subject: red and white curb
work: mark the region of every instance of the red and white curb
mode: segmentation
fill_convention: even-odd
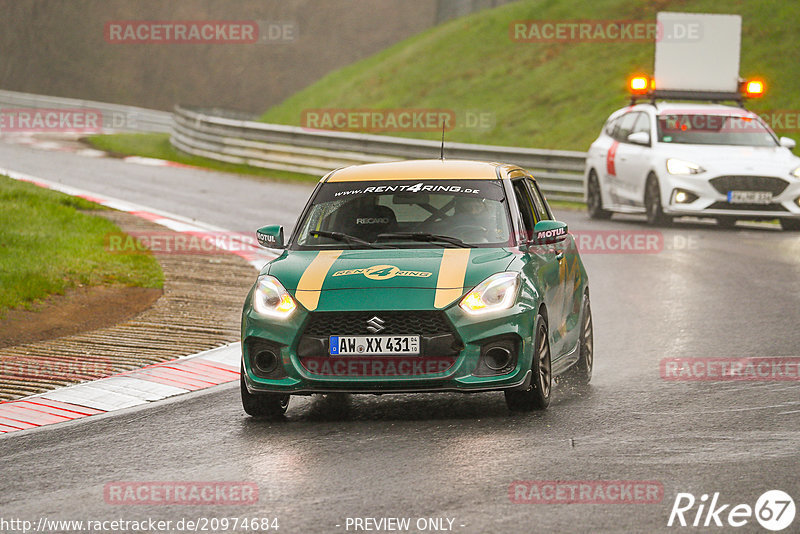
[[[62,388],[16,400],[0,403],[0,435],[146,404],[173,396],[222,384],[239,378],[241,348],[238,342],[218,348],[156,364],[93,381]],[[94,193],[8,169],[0,168],[0,174],[19,180],[81,198],[146,219],[175,231],[210,241],[218,247],[243,258],[258,270],[276,255],[260,247],[246,234],[236,235],[221,228],[177,215]],[[214,239],[222,232],[235,238],[221,243]]]
[[[240,343],[234,343],[229,345],[170,361],[155,364],[90,382],[62,388],[12,401],[0,403],[0,434],[38,427],[146,404],[177,395],[211,387],[239,379]]]

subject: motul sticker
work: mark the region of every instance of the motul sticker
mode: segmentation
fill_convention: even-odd
[[[566,234],[566,228],[557,228],[555,229],[537,232],[537,239],[544,239],[557,237]]]

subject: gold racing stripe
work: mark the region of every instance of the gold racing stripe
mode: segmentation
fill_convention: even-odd
[[[341,250],[336,250],[332,251],[320,251],[305,270],[298,283],[297,289],[295,293],[295,297],[307,310],[312,311],[317,308],[322,286],[325,279],[329,271],[333,264],[342,252]]]
[[[463,287],[470,255],[470,249],[444,249],[437,280],[437,288],[435,293],[434,304],[435,308],[442,308],[448,305],[461,296],[463,292]]]

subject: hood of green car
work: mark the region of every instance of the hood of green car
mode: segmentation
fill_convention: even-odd
[[[506,270],[515,255],[506,248],[443,248],[439,249],[411,249],[288,251],[268,265],[266,273],[276,277],[301,305],[311,311],[398,309],[422,309],[443,308],[451,304],[467,290],[494,273]]]

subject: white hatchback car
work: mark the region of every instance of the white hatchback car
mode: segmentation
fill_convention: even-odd
[[[756,114],[741,108],[716,104],[649,102],[629,106],[613,113],[589,149],[585,171],[588,212],[592,218],[608,218],[614,213],[645,213],[650,224],[668,224],[676,216],[712,217],[722,226],[733,226],[738,219],[759,220],[779,219],[784,230],[800,230],[800,159],[791,153],[796,141],[786,137],[779,138]]]

